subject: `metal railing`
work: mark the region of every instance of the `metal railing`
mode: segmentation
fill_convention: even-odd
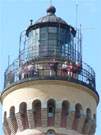
[[[82,57],[80,53],[74,49],[72,47],[72,50],[69,49],[64,52],[61,51],[63,50],[58,47],[53,48],[55,49],[51,48],[53,49],[46,48],[46,50],[44,47],[44,50],[40,47],[36,49],[34,47],[30,47],[22,50],[21,51],[19,55],[19,58],[17,58],[21,61],[19,62],[24,62],[24,64],[26,60],[27,61],[32,60],[36,58],[37,59],[42,58],[40,59],[45,58],[50,58],[55,57],[53,58],[58,57],[59,59],[59,57],[64,59],[68,59],[68,61],[76,62],[80,63],[82,61]]]
[[[78,63],[66,60],[66,59],[55,57],[55,59],[51,58],[52,57],[48,58],[46,57],[43,59],[38,57],[34,59],[34,58],[28,60],[28,59],[24,61],[21,61],[21,59],[17,59],[9,66],[8,67],[5,72],[4,77],[5,75],[4,83],[4,87],[5,89],[15,84],[20,83],[25,81],[34,80],[64,80],[81,84],[86,86],[92,89],[92,90],[96,90],[95,81],[95,73],[93,69],[88,65],[87,64],[82,62],[83,63]],[[65,63],[65,61],[67,66],[65,70],[63,68],[63,64]]]

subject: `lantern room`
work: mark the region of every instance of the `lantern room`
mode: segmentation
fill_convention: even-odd
[[[33,21],[31,19],[31,23],[29,27],[27,28],[26,32],[25,36],[24,34],[26,40],[23,40],[23,36],[21,36],[21,42],[24,41],[24,49],[26,49],[27,53],[27,59],[29,60],[35,58],[53,58],[51,57],[58,58],[69,59],[67,60],[73,62],[77,62],[81,63],[81,57],[80,50],[77,50],[77,47],[75,43],[76,31],[73,27],[67,24],[64,20],[59,17],[58,17],[54,14],[56,13],[56,9],[54,6],[50,6],[47,10],[47,15],[38,19],[33,25]],[[23,44],[22,42],[21,44]],[[20,50],[21,52],[21,49]]]

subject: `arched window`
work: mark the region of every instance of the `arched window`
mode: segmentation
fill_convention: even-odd
[[[86,111],[86,118],[84,123],[83,128],[82,130],[84,134],[89,134],[90,131],[89,124],[91,117],[91,112],[90,108],[87,108]]]
[[[77,103],[75,106],[75,111],[73,123],[72,128],[76,130],[78,126],[79,120],[79,119],[81,116],[82,107],[81,104]]]
[[[36,100],[32,103],[32,107],[34,120],[35,127],[40,127],[41,125],[41,101],[37,100]]]
[[[4,115],[4,124],[6,122],[7,118],[6,119],[7,115],[7,112],[5,110]]]
[[[96,114],[93,114],[93,118],[96,122]]]
[[[75,116],[76,118],[80,118],[81,116],[82,107],[81,104],[77,103],[79,104],[76,104],[75,109]]]
[[[22,124],[23,125],[23,129],[27,129],[28,128],[28,124],[27,111],[27,104],[24,102],[23,101],[20,105],[19,110],[20,115]]]
[[[47,135],[55,135],[55,131],[53,130],[48,130]]]
[[[13,120],[15,117],[15,107],[13,105],[10,109],[10,118]]]
[[[90,108],[87,108],[86,111],[86,117],[88,120],[91,119],[91,112]]]
[[[68,101],[63,101],[62,106],[61,119],[61,127],[66,127],[67,125],[67,118],[69,111],[69,105]]]
[[[15,107],[13,105],[10,109],[10,116],[11,122],[12,132],[15,133],[16,133],[18,128],[17,123],[16,117],[15,114]]]
[[[48,119],[48,126],[53,126],[55,121],[55,101],[52,99],[50,99],[47,103],[47,107],[48,115],[47,113]]]
[[[4,115],[4,121],[3,126],[4,134],[7,135],[11,135],[11,131],[9,127],[9,125],[7,119],[7,112],[5,110]]]

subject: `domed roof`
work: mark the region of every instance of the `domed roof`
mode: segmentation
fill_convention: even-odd
[[[30,26],[27,28],[26,33],[27,37],[29,33],[29,32],[33,30],[34,29],[42,27],[51,26],[56,27],[60,27],[68,29],[68,31],[72,30],[71,31],[75,37],[76,33],[75,29],[72,27],[73,26],[67,24],[67,22],[62,19],[63,18],[58,17],[55,15],[56,11],[56,8],[54,6],[50,6],[47,10],[46,13],[47,11],[47,15],[42,17],[39,19],[33,24],[31,19],[31,23]]]
[[[63,24],[67,25],[67,24],[62,18],[58,17],[55,15],[56,9],[54,6],[50,6],[47,10],[47,15],[46,16],[42,17],[35,22],[35,24],[46,23],[50,22],[51,24],[51,22],[54,23]]]

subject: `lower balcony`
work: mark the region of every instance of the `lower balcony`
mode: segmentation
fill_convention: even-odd
[[[32,80],[63,80],[80,84],[85,86],[96,92],[95,79],[95,73],[91,67],[84,63],[82,63],[82,65],[69,62],[53,59],[55,60],[42,60],[30,61],[23,64],[21,64],[17,66],[13,64],[8,67],[5,73],[4,88],[5,90],[13,85],[17,85],[16,84]]]

